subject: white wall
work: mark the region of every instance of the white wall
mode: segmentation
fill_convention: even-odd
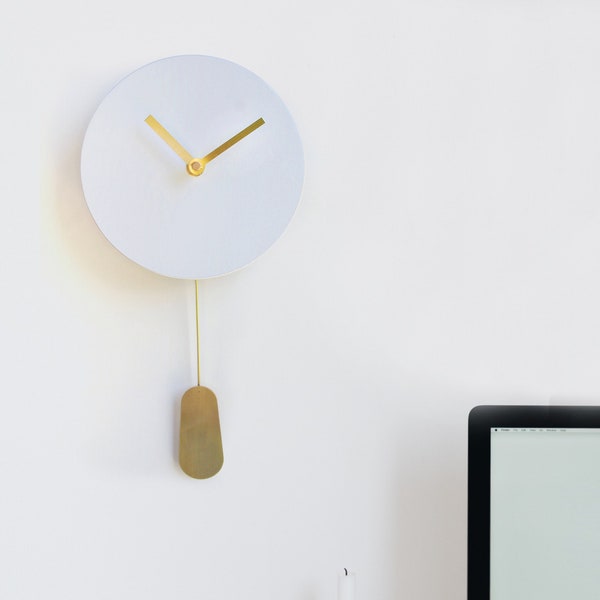
[[[466,589],[466,421],[469,408],[478,403],[544,403],[557,400],[593,402],[600,393],[600,6],[590,1],[410,0],[395,2],[238,0],[184,4],[115,0],[92,3],[60,0],[12,8],[2,23],[3,127],[0,225],[3,389],[0,413],[0,597],[7,600],[220,599],[328,600],[335,598],[336,574],[345,566],[357,572],[360,600],[460,600]],[[205,482],[182,475],[176,461],[177,401],[195,379],[193,283],[152,275],[119,255],[99,233],[86,208],[79,179],[79,151],[88,119],[111,86],[130,71],[159,57],[187,53],[210,54],[237,61],[271,82],[294,114],[306,148],[306,179],[301,208],[285,236],[268,254],[242,272],[201,285],[203,377],[219,398],[226,464],[219,475]]]

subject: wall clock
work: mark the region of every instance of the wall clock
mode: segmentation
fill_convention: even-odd
[[[302,146],[293,118],[277,94],[258,76],[234,62],[209,56],[191,55],[165,58],[143,66],[120,81],[103,100],[91,119],[82,146],[81,169],[83,189],[88,207],[100,230],[116,249],[141,266],[163,276],[195,280],[196,284],[196,306],[198,310],[198,280],[228,274],[253,262],[279,238],[294,215],[300,199],[304,170]],[[212,476],[222,467],[223,455],[217,402],[212,390],[200,385],[200,370],[198,366],[198,384],[187,391],[182,398],[180,436],[180,464],[185,473],[198,479]]]

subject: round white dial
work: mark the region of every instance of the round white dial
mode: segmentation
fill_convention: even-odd
[[[83,143],[81,165],[83,189],[88,206],[100,230],[119,251],[143,267],[160,274],[177,278],[200,279],[226,274],[247,265],[269,248],[281,235],[293,216],[300,198],[304,169],[301,141],[292,118],[282,101],[262,79],[237,64],[214,57],[191,55],[166,58],[141,67],[118,83],[103,101],[90,122]]]

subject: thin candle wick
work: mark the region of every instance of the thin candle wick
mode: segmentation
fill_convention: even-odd
[[[344,567],[345,575],[348,576],[348,570],[345,568]]]

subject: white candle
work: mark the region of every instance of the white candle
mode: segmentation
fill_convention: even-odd
[[[340,574],[338,578],[338,600],[355,600],[355,577],[353,573],[349,573],[345,568],[344,573]]]

